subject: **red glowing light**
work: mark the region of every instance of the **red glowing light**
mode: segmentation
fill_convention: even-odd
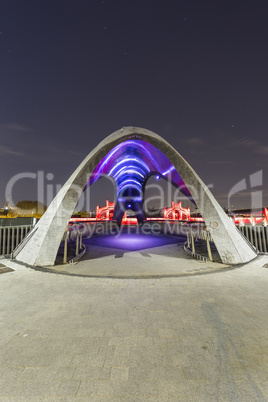
[[[173,200],[172,202],[172,206],[168,208],[167,207],[163,209],[163,217],[155,218],[146,218],[146,221],[181,221],[200,222],[198,223],[204,222],[203,218],[199,216],[197,217],[191,217],[191,213],[190,208],[183,208],[181,202],[176,204]],[[96,206],[96,218],[76,218],[74,217],[70,219],[70,223],[79,222],[87,222],[112,221],[113,219],[115,203],[106,200],[106,205],[103,207]],[[243,225],[248,224],[253,225],[268,224],[268,208],[264,208],[261,212],[260,216],[235,216],[231,217],[235,224]],[[137,218],[128,216],[126,211],[122,219],[122,225],[137,225],[138,223]]]
[[[114,212],[115,203],[113,202],[109,202],[109,200],[106,200],[106,204],[105,206],[100,208],[97,204],[96,211],[96,220],[112,220]]]
[[[163,218],[166,220],[191,220],[190,213],[191,212],[189,206],[188,208],[184,208],[182,207],[182,203],[180,202],[176,204],[173,200],[172,202],[172,206],[169,208],[164,208],[163,211]]]

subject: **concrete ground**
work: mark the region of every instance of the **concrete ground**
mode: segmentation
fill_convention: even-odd
[[[65,275],[35,270],[1,258],[0,263],[14,271],[0,267],[1,330],[0,335],[0,401],[219,401],[268,401],[268,267],[268,256],[261,256],[249,264],[233,269],[224,267],[206,272],[206,264],[187,258],[177,257],[178,272],[189,271],[187,275],[152,278],[97,278]],[[151,273],[156,262],[161,263],[163,272],[174,264],[175,257],[168,254],[144,256],[149,250],[140,252],[133,250],[118,258],[113,254],[104,257],[116,273],[116,265],[135,271],[147,262]],[[101,259],[83,260],[83,269],[96,261],[100,264]]]
[[[58,264],[51,267],[46,267],[45,271],[50,271],[72,275],[76,275],[96,277],[131,278],[151,278],[185,276],[199,273],[200,274],[231,268],[221,263],[212,263],[209,261],[203,264],[194,260],[185,252],[184,247],[186,240],[184,236],[157,234],[139,234],[132,232],[123,232],[118,237],[110,234],[100,235],[94,235],[87,238],[83,238],[83,244],[86,246],[87,252],[78,263],[70,264],[62,264],[63,257],[57,258]],[[207,255],[207,249],[205,245],[199,248],[202,253]],[[76,243],[72,242],[70,248],[75,250]]]

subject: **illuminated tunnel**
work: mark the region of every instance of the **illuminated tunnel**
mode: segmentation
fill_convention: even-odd
[[[112,177],[116,185],[117,192],[117,197],[114,214],[114,219],[120,224],[125,211],[131,209],[135,214],[138,222],[142,222],[145,218],[143,203],[145,185],[148,179],[151,175],[155,175],[157,179],[164,178],[180,189],[182,193],[195,203],[190,193],[178,172],[165,154],[153,145],[142,140],[129,140],[119,144],[110,151],[98,164],[91,175],[86,185],[84,190],[95,182],[104,175]]]

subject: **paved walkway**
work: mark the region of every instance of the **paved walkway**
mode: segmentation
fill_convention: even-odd
[[[263,266],[268,263],[268,256],[263,256],[243,267],[230,270],[226,268],[210,274],[194,275],[196,267],[205,267],[204,263],[192,261],[193,275],[153,279],[130,279],[80,277],[37,271],[3,259],[0,263],[15,270],[0,274],[1,325],[0,340],[0,401],[165,401],[268,401],[268,269]],[[145,259],[149,265],[154,258],[147,258],[136,254],[133,259],[137,268]],[[127,264],[131,257],[116,259],[122,264]],[[168,266],[171,257],[161,260],[163,267]],[[181,258],[177,261],[182,265],[190,262]],[[109,256],[111,262],[115,260],[114,256]]]
[[[186,237],[159,234],[155,235],[149,234],[122,233],[120,236],[108,235],[94,235],[88,238],[84,238],[82,243],[86,245],[86,253],[77,264],[62,264],[63,257],[58,258],[58,264],[54,266],[45,268],[46,270],[64,274],[97,277],[130,278],[151,278],[184,276],[191,275],[202,274],[219,270],[226,270],[229,266],[219,263],[212,263],[208,260],[205,264],[195,260],[185,252],[184,245],[186,241]],[[70,248],[76,249],[76,243],[72,242]],[[207,249],[204,245],[200,252],[206,250],[207,256]]]

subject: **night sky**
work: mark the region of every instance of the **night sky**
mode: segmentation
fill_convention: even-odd
[[[0,207],[5,201],[6,186],[14,175],[25,172],[35,174],[40,171],[45,173],[45,185],[63,184],[87,154],[105,137],[123,126],[139,126],[154,131],[171,143],[194,168],[206,184],[213,185],[212,192],[222,206],[226,206],[228,193],[235,184],[245,178],[247,188],[231,200],[234,207],[247,207],[251,205],[250,175],[263,171],[263,185],[258,184],[252,189],[263,191],[263,204],[268,204],[268,143],[267,139],[268,125],[268,1],[252,1],[108,0],[33,0],[0,0],[0,169]],[[19,180],[14,187],[11,197],[14,202],[27,199],[37,200],[36,180],[28,178]]]

